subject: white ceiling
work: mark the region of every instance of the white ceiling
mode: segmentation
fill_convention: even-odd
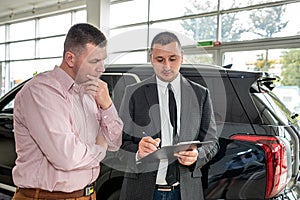
[[[38,11],[51,7],[57,7],[57,9],[59,9],[63,7],[67,4],[74,3],[78,3],[78,2],[82,3],[85,1],[81,0],[0,0],[0,18],[3,18],[12,19],[17,15],[21,15],[25,13],[29,13],[33,14],[38,13]]]

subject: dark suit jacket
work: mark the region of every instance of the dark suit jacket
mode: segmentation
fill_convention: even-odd
[[[125,174],[121,194],[121,199],[136,200],[147,199],[152,200],[155,187],[156,176],[158,167],[158,163],[136,164],[136,153],[138,150],[138,144],[143,136],[142,131],[146,132],[154,138],[161,136],[161,130],[158,94],[155,75],[139,83],[127,87],[120,108],[120,116],[124,122],[123,137],[123,142],[121,147],[122,155],[122,160],[127,163],[127,171]],[[215,122],[212,105],[208,89],[193,82],[188,80],[181,76],[181,108],[179,142],[192,140],[209,141],[215,141],[209,145],[203,146],[198,149],[199,155],[195,164],[189,167],[181,165],[179,166],[180,172],[180,187],[182,200],[196,200],[203,199],[203,195],[201,179],[201,167],[209,161],[217,152],[219,148]]]

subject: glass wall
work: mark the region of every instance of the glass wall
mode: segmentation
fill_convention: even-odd
[[[179,37],[184,48],[184,63],[201,63],[223,65],[232,65],[232,69],[243,70],[263,70],[281,77],[280,86],[300,87],[300,80],[298,68],[300,61],[299,51],[300,47],[300,21],[296,17],[300,8],[300,0],[177,0],[113,0],[111,4],[108,18],[110,27],[108,48],[109,56],[106,62],[113,63],[143,63],[148,62],[149,44],[156,33],[165,30],[175,32]],[[51,69],[60,62],[63,51],[63,42],[66,32],[73,23],[86,22],[87,14],[85,9],[74,10],[68,12],[21,21],[8,24],[0,25],[0,63],[2,67],[2,95],[18,83],[30,77],[34,74]],[[201,46],[196,44],[208,40],[212,45]],[[282,99],[290,99],[289,96]]]
[[[38,32],[39,37],[44,37],[56,35],[64,34],[67,32],[71,25],[71,13],[66,13],[64,14],[53,16],[42,18],[39,21],[39,34]],[[55,26],[48,26],[51,24],[55,24]]]
[[[10,41],[14,41],[30,39],[34,39],[35,37],[35,20],[29,20],[31,21],[27,21],[18,23],[14,23],[10,25],[9,26],[9,31],[8,40]],[[20,34],[21,33],[23,34]]]
[[[295,17],[300,7],[300,1],[290,0],[283,1],[275,0],[250,0],[246,1],[240,0],[220,0],[220,6],[217,0],[205,0],[201,1],[193,0],[180,0],[175,3],[171,0],[133,0],[131,1],[122,1],[111,5],[110,22],[111,34],[115,36],[115,32],[124,27],[134,27],[138,29],[146,24],[148,29],[161,28],[167,29],[182,33],[196,41],[207,40],[227,42],[240,41],[259,39],[283,37],[299,35],[300,29],[300,21]],[[133,12],[127,12],[129,7]]]
[[[0,27],[0,43],[4,43],[5,41],[5,34],[6,36],[5,31],[5,26],[3,25],[1,26]]]
[[[60,14],[13,23],[0,26],[0,62],[2,67],[1,92],[1,96],[3,95],[13,87],[38,73],[53,69],[55,65],[59,65],[60,64],[63,51],[63,44],[65,35],[72,24],[82,22],[86,22],[87,16],[86,10],[74,10],[69,12]],[[55,23],[55,27],[51,25]]]
[[[169,30],[179,35],[181,40],[185,38],[188,42],[183,42],[184,58],[184,63],[196,63],[215,64],[223,66],[227,65],[236,70],[263,70],[274,76],[278,76],[282,79],[276,85],[281,88],[274,90],[293,112],[300,109],[300,21],[296,17],[300,9],[300,0],[202,0],[182,0],[178,1],[170,0],[132,0],[130,1],[117,1],[111,5],[110,20],[110,39],[118,44],[111,48],[110,57],[114,63],[126,63],[149,62],[147,55],[150,43],[155,33],[162,30]],[[198,42],[207,42],[213,43],[202,47]],[[279,94],[294,94],[293,98],[289,97]],[[282,92],[282,87],[287,90],[294,92]],[[118,38],[126,38],[122,44]],[[133,13],[123,8],[132,8]],[[131,52],[138,49],[138,53]],[[296,88],[292,90],[289,87]]]

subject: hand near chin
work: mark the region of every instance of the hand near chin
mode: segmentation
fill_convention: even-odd
[[[110,97],[109,92],[107,85],[107,83],[101,80],[97,77],[91,76],[92,75],[87,75],[87,77],[89,80],[83,84],[85,88],[85,92],[88,94],[92,95],[95,99],[98,106],[100,106],[103,110],[107,109],[111,106],[112,102],[112,101]]]

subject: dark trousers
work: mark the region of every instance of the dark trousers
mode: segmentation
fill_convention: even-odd
[[[179,200],[181,199],[180,192],[180,188],[176,188],[178,189],[175,189],[171,191],[158,191],[157,189],[155,190],[153,200]]]

